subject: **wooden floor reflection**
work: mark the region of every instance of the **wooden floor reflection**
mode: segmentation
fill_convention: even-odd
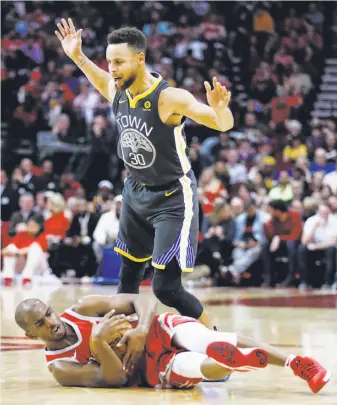
[[[204,383],[193,390],[183,391],[140,389],[97,390],[82,388],[62,388],[55,383],[46,367],[41,344],[23,338],[21,330],[16,326],[13,318],[16,305],[23,299],[37,297],[49,303],[56,310],[60,312],[70,305],[79,297],[89,294],[114,294],[115,287],[85,287],[65,286],[60,288],[36,287],[27,290],[20,287],[3,288],[1,292],[1,358],[0,362],[1,380],[1,405],[17,405],[21,403],[28,405],[91,404],[95,402],[100,405],[109,404],[128,405],[142,401],[148,405],[195,404],[272,405],[276,404],[303,405],[337,404],[337,295],[314,292],[300,293],[295,290],[264,290],[260,289],[242,290],[220,288],[196,290],[194,292],[203,302],[215,325],[222,331],[235,331],[252,336],[278,346],[289,353],[305,354],[315,357],[333,372],[332,379],[320,394],[315,395],[310,392],[305,382],[295,377],[288,370],[271,367],[263,371],[233,374],[228,383]],[[142,292],[151,294],[151,290],[145,287]],[[161,305],[160,312],[168,310]]]

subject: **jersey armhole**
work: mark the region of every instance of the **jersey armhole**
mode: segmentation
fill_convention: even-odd
[[[122,92],[116,92],[113,102],[112,106],[112,110],[115,116],[117,113],[117,108],[119,103],[120,97],[121,99]]]
[[[172,87],[168,82],[164,81],[161,81],[163,82],[159,84],[154,95],[153,99],[153,103],[154,103],[158,106],[157,109],[157,114],[158,120],[164,125],[168,125],[164,123],[163,123],[160,117],[159,110],[159,98],[162,91],[168,88]],[[180,126],[181,125],[185,122],[186,118],[185,116],[182,116],[181,122]],[[174,128],[174,126],[171,127]]]

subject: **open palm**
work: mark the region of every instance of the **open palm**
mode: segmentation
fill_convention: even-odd
[[[64,19],[61,20],[62,24],[58,23],[57,26],[60,31],[55,31],[56,36],[58,37],[67,56],[68,56],[72,59],[76,58],[76,56],[80,55],[81,51],[82,41],[81,36],[82,28],[76,32],[75,26],[69,17],[68,22]]]
[[[204,83],[206,90],[207,99],[208,103],[212,108],[217,109],[221,109],[227,107],[229,103],[231,95],[231,92],[228,92],[225,86],[223,86],[217,81],[216,77],[213,77],[213,89],[212,91],[211,86],[208,82],[204,82]]]

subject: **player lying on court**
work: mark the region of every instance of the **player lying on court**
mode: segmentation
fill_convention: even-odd
[[[16,309],[15,320],[30,339],[40,339],[46,344],[45,355],[49,369],[58,383],[64,386],[106,387],[139,386],[149,385],[153,387],[170,388],[191,388],[204,380],[223,378],[233,371],[241,372],[264,368],[268,365],[290,368],[296,376],[306,380],[311,390],[315,393],[319,392],[330,379],[331,373],[312,358],[286,354],[267,344],[237,334],[212,331],[195,319],[170,313],[154,315],[155,303],[147,297],[130,294],[121,294],[114,296],[101,296],[95,295],[84,297],[63,313],[60,318],[49,306],[37,299],[29,299],[20,303]]]

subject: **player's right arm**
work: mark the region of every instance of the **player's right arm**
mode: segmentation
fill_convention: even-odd
[[[112,334],[121,329],[125,329],[125,325],[121,325],[125,320],[125,315],[120,315],[114,316],[114,311],[110,311],[103,319],[100,323],[93,328],[91,336],[91,345],[98,357],[100,365],[96,363],[80,364],[75,362],[62,360],[57,360],[49,365],[49,369],[58,383],[63,386],[70,386],[98,388],[121,387],[127,383],[127,376],[123,369],[122,363],[108,343],[107,343]]]
[[[59,31],[55,31],[56,36],[60,41],[63,48],[68,57],[70,57],[78,67],[86,76],[92,85],[111,103],[113,103],[114,97],[116,92],[114,82],[110,74],[97,66],[87,57],[82,53],[82,42],[81,35],[82,29],[76,31],[76,30],[72,21],[69,17],[68,22],[64,19],[62,19],[62,24],[57,24]]]

